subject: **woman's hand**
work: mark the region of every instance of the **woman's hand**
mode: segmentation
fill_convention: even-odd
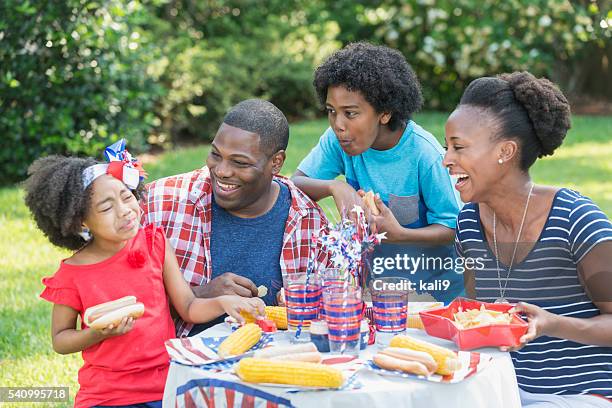
[[[364,207],[363,200],[353,187],[341,180],[334,180],[330,187],[330,192],[333,197],[339,213],[341,216],[344,215],[350,219],[355,219],[356,215],[352,210],[355,205],[362,207]]]
[[[92,329],[100,334],[104,339],[125,334],[131,331],[134,327],[135,319],[128,316],[129,317],[124,317],[118,325],[111,324],[105,328],[101,330]]]
[[[265,318],[265,304],[261,298],[247,298],[239,296],[227,295],[225,296],[221,296],[217,298],[219,303],[223,309],[225,313],[234,318],[238,323],[242,324],[244,323],[244,319],[240,312],[242,311],[256,318]]]
[[[500,348],[501,351],[515,351],[521,349],[528,343],[541,336],[549,333],[551,329],[555,324],[558,316],[530,303],[519,302],[515,307],[509,310],[509,313],[525,314],[528,321],[528,330],[520,339],[520,345],[509,347],[505,346]]]

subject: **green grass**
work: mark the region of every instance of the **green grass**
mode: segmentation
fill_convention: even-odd
[[[70,386],[72,399],[77,391],[77,372],[82,362],[79,354],[64,356],[53,353],[50,340],[50,317],[51,305],[39,299],[38,295],[42,289],[41,277],[53,274],[60,259],[68,256],[69,252],[52,247],[36,228],[23,203],[23,193],[18,187],[0,189],[0,317],[0,386]],[[608,215],[612,215],[612,164],[609,160],[612,155],[612,117],[576,117],[565,144],[552,157],[539,160],[531,172],[536,182],[574,188],[593,199]],[[188,171],[202,166],[208,153],[208,146],[196,146],[165,153],[146,166],[151,180],[161,177]],[[301,160],[316,143],[320,134],[327,126],[326,120],[315,120],[292,125],[287,159],[282,174],[290,176]],[[439,138],[443,137],[443,127],[447,114],[425,113],[415,117],[416,121]],[[328,199],[322,204],[328,213],[333,213],[334,203]]]

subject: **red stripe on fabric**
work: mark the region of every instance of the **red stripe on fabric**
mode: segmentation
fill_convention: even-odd
[[[208,389],[208,394],[204,393],[204,389],[202,391],[205,396],[205,400],[208,408],[214,408],[215,406],[215,387],[211,386]]]
[[[243,393],[242,396],[242,401],[241,408],[254,408],[255,404],[254,405],[255,399],[255,397],[251,395],[248,395]]]
[[[210,357],[207,356],[202,352],[192,345],[191,341],[189,340],[192,338],[183,338],[185,339],[181,339],[181,344],[190,352],[205,360],[210,360]]]
[[[476,353],[472,352],[471,354],[470,352],[470,363],[469,365],[470,369],[476,369],[477,367],[480,362],[480,353]]]
[[[469,372],[465,375],[464,379],[470,377],[476,373],[477,371],[477,367],[480,362],[480,353],[472,352],[470,354]]]
[[[225,389],[226,400],[226,404],[228,408],[232,408],[234,407],[235,399],[235,391],[231,389]]]
[[[189,392],[186,392],[184,395],[184,407],[187,408],[197,408],[197,406],[191,394],[191,393],[195,391],[196,392],[199,390],[197,389],[193,389]]]
[[[278,408],[278,404],[270,401],[267,401],[267,403],[266,408]]]
[[[172,341],[170,340],[168,340],[165,342],[165,346],[173,350],[178,354],[182,355],[182,353],[174,346]]]

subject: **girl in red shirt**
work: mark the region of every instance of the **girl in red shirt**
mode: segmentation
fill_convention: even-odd
[[[54,245],[76,250],[72,256],[62,261],[55,275],[42,279],[45,287],[41,297],[53,303],[52,322],[52,343],[55,351],[64,354],[82,351],[84,364],[79,371],[79,388],[75,403],[77,407],[134,405],[151,407],[160,406],[169,365],[164,342],[176,335],[169,308],[169,300],[182,320],[195,323],[206,322],[226,313],[241,321],[240,311],[262,316],[264,309],[262,299],[227,296],[206,299],[196,298],[180,272],[172,247],[167,243],[162,229],[152,225],[141,229],[139,223],[141,213],[138,203],[142,185],[137,163],[123,148],[123,141],[108,164],[97,163],[92,159],[51,156],[36,160],[29,169],[29,177],[25,184],[27,205],[30,209],[38,226]],[[144,315],[138,319],[125,318],[116,326],[110,325],[102,330],[91,329],[83,321],[84,311],[89,307],[130,295],[145,305]],[[82,327],[77,331],[77,319],[80,315]]]

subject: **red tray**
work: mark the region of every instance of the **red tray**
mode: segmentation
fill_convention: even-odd
[[[483,347],[515,346],[519,344],[519,339],[527,332],[528,324],[516,314],[512,314],[512,320],[510,324],[496,324],[465,329],[459,329],[454,323],[453,315],[461,307],[464,311],[470,309],[479,309],[483,304],[487,310],[506,312],[511,309],[514,305],[488,303],[462,298],[457,298],[445,307],[419,312],[426,333],[432,336],[453,341],[461,350],[468,350]]]

